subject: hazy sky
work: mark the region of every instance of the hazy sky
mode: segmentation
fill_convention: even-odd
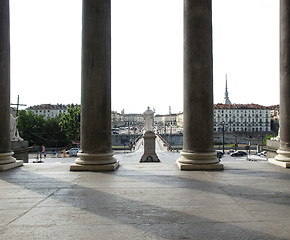
[[[111,0],[112,8],[112,110],[139,113],[144,112],[148,106],[155,107],[157,113],[167,113],[170,105],[173,113],[183,111],[183,0]],[[29,106],[45,103],[80,103],[81,53],[81,0],[10,0],[11,48],[11,102],[15,103],[19,94],[21,101]],[[227,72],[229,96],[232,103],[255,103],[263,105],[279,104],[279,0],[213,0],[213,48],[214,70],[214,102],[219,104],[223,100],[225,84],[225,75]]]

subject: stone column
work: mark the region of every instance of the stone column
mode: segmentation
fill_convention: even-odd
[[[290,0],[280,0],[280,147],[277,151],[278,155],[273,159],[268,160],[277,165],[289,168],[290,166]]]
[[[177,160],[178,167],[182,170],[212,170],[223,169],[223,165],[219,163],[219,161],[213,147],[213,70],[212,47],[212,0],[184,0],[184,121],[183,150],[181,153],[182,157]]]
[[[23,161],[17,161],[12,157],[13,153],[11,150],[10,131],[10,35],[9,12],[9,0],[1,0],[0,7],[0,171],[7,170],[19,166],[23,165]]]
[[[78,155],[79,157],[71,167],[70,170],[75,171],[109,171],[114,170],[118,167],[118,162],[113,156],[111,141],[111,0],[100,0],[96,1],[90,0],[83,0],[82,38],[82,65],[81,104],[81,149]]]

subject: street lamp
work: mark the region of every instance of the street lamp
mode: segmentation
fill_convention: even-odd
[[[225,124],[227,127],[227,125],[223,120],[221,123],[222,128],[222,132],[223,140],[222,138],[223,150],[223,155],[225,152],[224,146],[225,144]]]
[[[224,136],[225,136],[224,132],[225,134],[225,129],[224,125],[225,127],[225,123],[223,120],[222,124],[222,128],[223,138],[223,155],[225,153],[224,146],[225,141],[224,143]]]

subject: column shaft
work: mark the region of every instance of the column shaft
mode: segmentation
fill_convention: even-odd
[[[9,17],[9,0],[2,0],[0,7],[0,124],[0,153],[6,153],[11,152],[10,145],[10,40]]]
[[[83,0],[82,39],[82,59],[81,110],[81,149],[79,155],[80,158],[76,160],[76,164],[71,166],[71,170],[114,170],[118,165],[117,161],[113,156],[111,141],[111,4],[110,0]]]
[[[0,171],[6,170],[23,165],[23,161],[16,161],[16,159],[12,157],[13,153],[11,150],[10,129],[10,34],[9,11],[9,0],[2,0],[0,4]]]
[[[212,0],[184,0],[184,139],[182,156],[177,162],[180,169],[185,170],[222,169],[223,165],[219,164],[213,146],[213,70],[212,47]]]
[[[290,167],[290,1],[286,0],[280,0],[280,147],[277,152],[278,154],[275,158],[275,160],[283,163],[278,164],[286,167]]]

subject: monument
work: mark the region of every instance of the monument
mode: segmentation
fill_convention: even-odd
[[[157,155],[156,156],[155,147],[155,139],[156,137],[154,131],[153,133],[154,115],[154,111],[150,110],[149,106],[146,111],[143,113],[144,121],[144,132],[145,132],[143,136],[144,142],[144,153],[140,160],[140,164],[142,162],[160,162]]]
[[[18,117],[14,117],[11,112],[10,117],[10,137],[11,141],[20,141],[18,142],[25,141],[20,137],[19,132],[17,128],[17,123]]]
[[[23,160],[24,163],[28,163],[28,156],[29,150],[28,145],[28,141],[24,141],[20,136],[17,126],[18,117],[14,117],[12,113],[10,113],[10,134],[11,148],[14,153],[13,156],[14,158]]]

